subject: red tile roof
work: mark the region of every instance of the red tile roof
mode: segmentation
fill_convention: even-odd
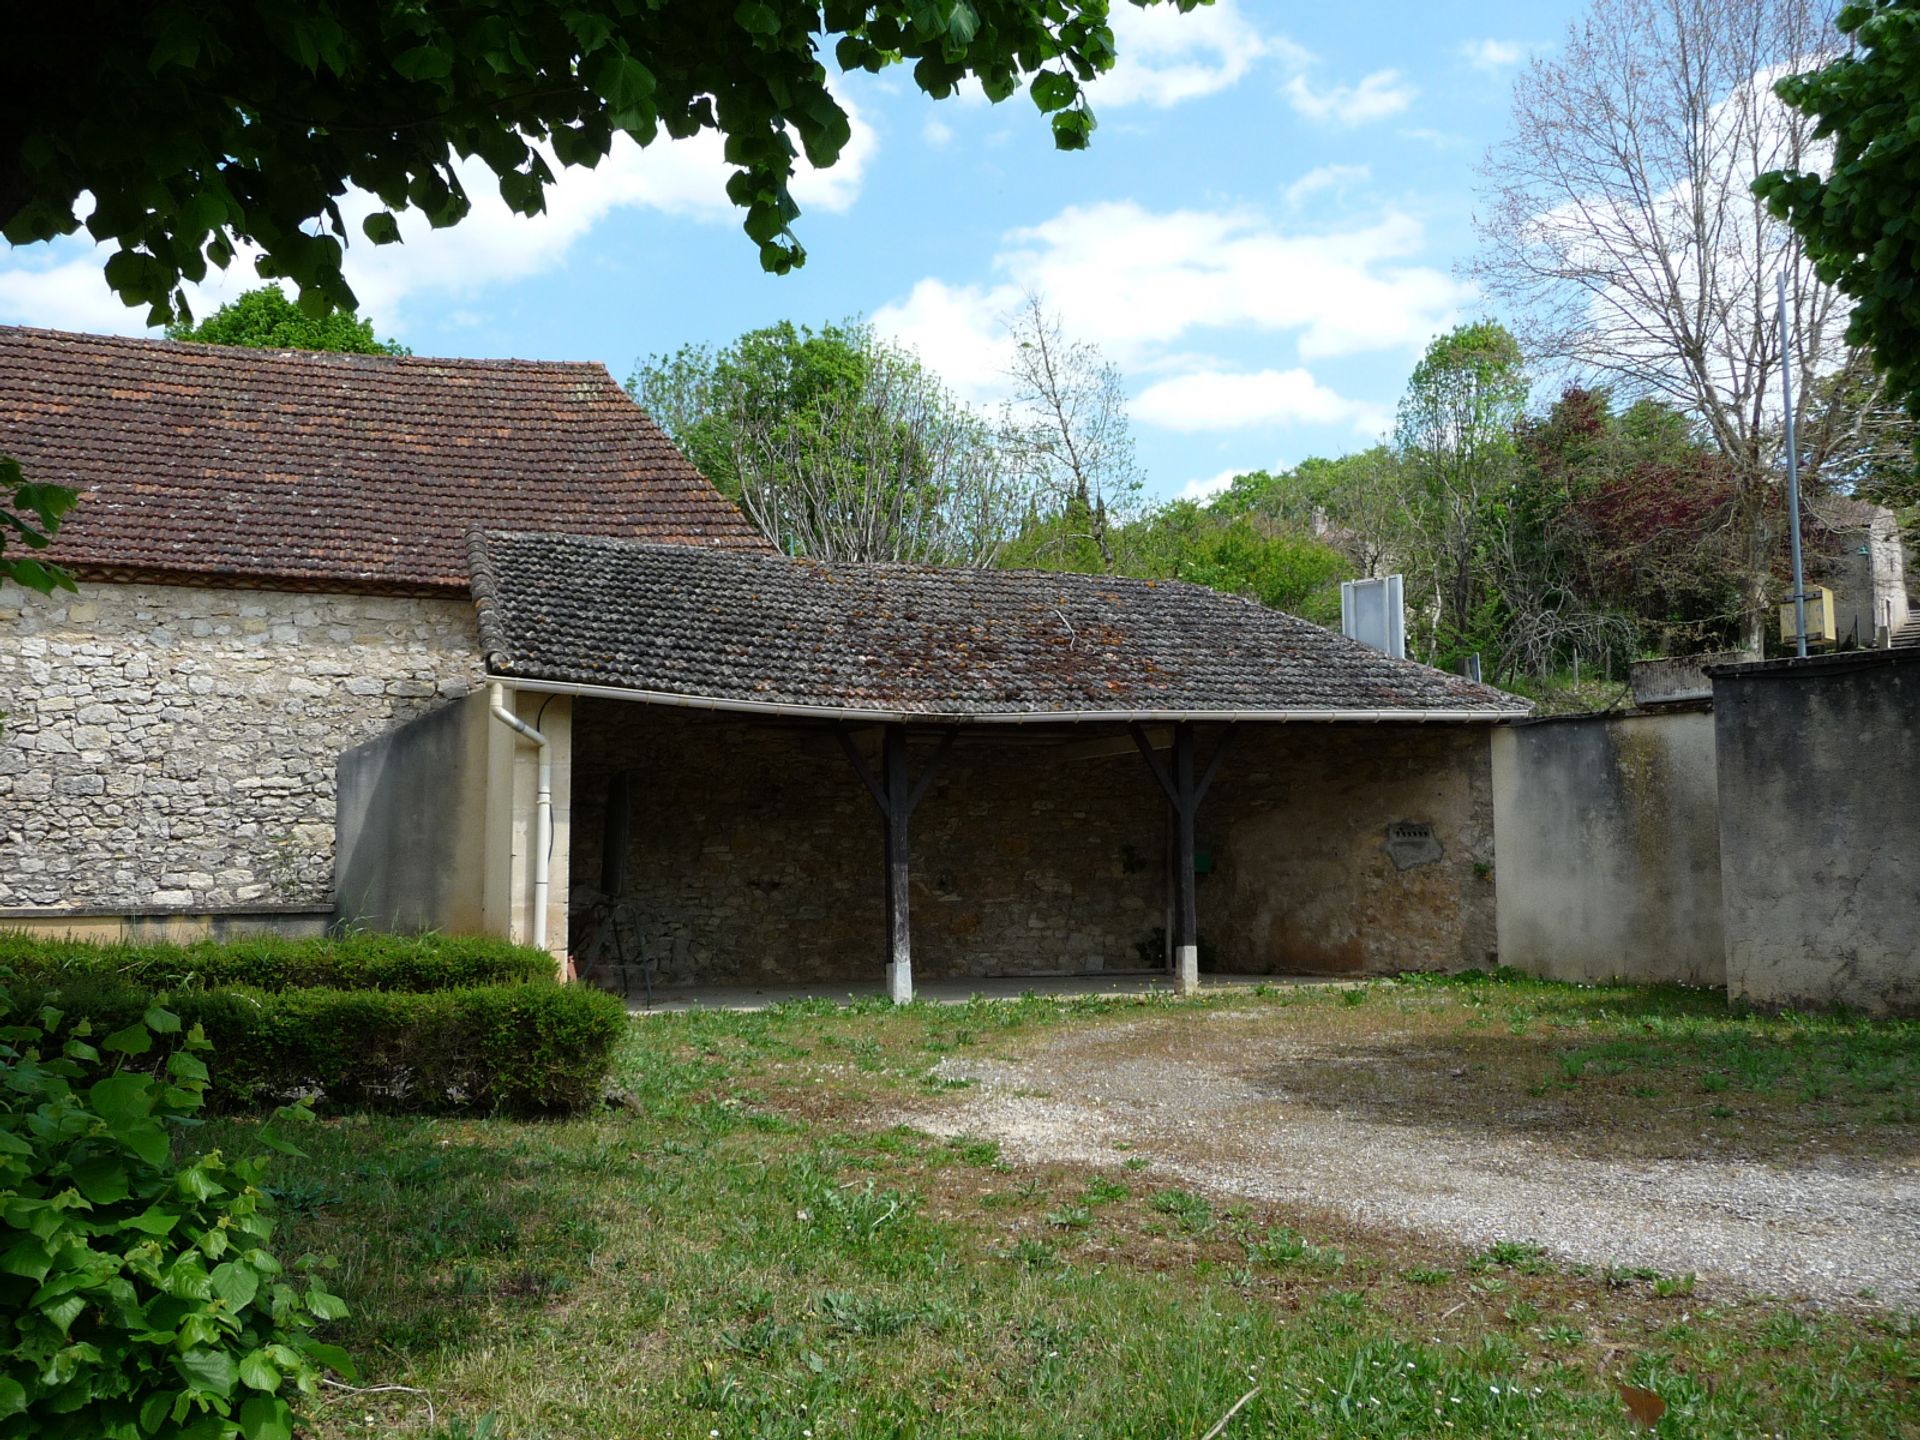
[[[405,358],[244,349],[0,327],[0,453],[19,459],[29,479],[70,485],[83,493],[50,555],[82,574],[215,579],[273,587],[466,591],[469,527],[534,529],[723,548],[764,548],[764,542],[598,364]]]
[[[470,567],[489,673],[518,679],[588,685],[696,700],[719,709],[765,707],[843,715],[912,715],[955,720],[1244,718],[1499,719],[1526,716],[1529,702],[1462,677],[1387,655],[1307,621],[1189,583],[1056,573],[817,562],[766,552],[705,555],[685,549],[575,536],[475,532]]]

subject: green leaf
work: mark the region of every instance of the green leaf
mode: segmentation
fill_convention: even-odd
[[[72,1173],[75,1185],[88,1200],[96,1204],[111,1204],[126,1198],[129,1193],[129,1180],[125,1164],[117,1159],[99,1157],[80,1162],[73,1167]]]
[[[350,1381],[358,1379],[357,1368],[349,1355],[342,1347],[322,1342],[308,1342],[305,1346],[307,1357],[315,1363],[330,1368]]]
[[[93,1084],[88,1093],[88,1100],[92,1109],[110,1124],[144,1119],[152,1110],[152,1083],[147,1077],[124,1071]]]
[[[213,1293],[228,1304],[230,1310],[237,1311],[251,1303],[258,1292],[259,1277],[252,1267],[241,1261],[228,1261],[215,1267],[209,1278]]]
[[[405,50],[393,58],[393,69],[406,79],[418,81],[442,79],[452,75],[453,60],[445,50],[437,46],[424,44]]]
[[[780,25],[778,16],[771,7],[756,0],[747,0],[734,10],[734,21],[750,34],[771,36],[778,33]]]
[[[31,1236],[23,1236],[13,1242],[4,1252],[0,1252],[0,1273],[22,1276],[37,1282],[44,1280],[52,1264],[51,1254],[40,1240]]]
[[[276,1392],[283,1382],[283,1376],[272,1362],[265,1350],[256,1349],[242,1359],[238,1368],[239,1381],[250,1388],[270,1393]]]
[[[362,229],[367,238],[377,245],[393,244],[402,241],[396,218],[390,213],[382,211],[368,215],[362,222]]]
[[[133,1229],[149,1235],[165,1235],[173,1230],[181,1218],[178,1213],[165,1210],[155,1205],[139,1215],[117,1222],[124,1227]]]
[[[334,1320],[346,1318],[349,1314],[348,1307],[340,1298],[315,1286],[308,1289],[305,1298],[308,1309],[318,1320]]]
[[[238,1420],[241,1435],[247,1440],[293,1440],[291,1408],[279,1398],[253,1397],[244,1402],[240,1409]]]
[[[146,1119],[120,1125],[112,1132],[118,1140],[141,1159],[156,1167],[164,1165],[169,1158],[170,1146],[166,1133],[156,1121]]]
[[[150,1005],[143,1018],[143,1023],[156,1034],[171,1034],[180,1032],[181,1023],[177,1015],[158,1004]]]
[[[196,1389],[224,1398],[231,1395],[235,1382],[235,1367],[232,1358],[226,1352],[210,1348],[197,1348],[175,1358],[175,1365],[184,1380]]]
[[[1073,102],[1079,88],[1071,77],[1058,72],[1042,70],[1034,75],[1029,88],[1036,105],[1044,114],[1061,110]]]
[[[136,1022],[104,1038],[101,1044],[106,1050],[129,1055],[146,1054],[152,1047],[152,1038],[144,1023]]]
[[[41,1307],[41,1313],[63,1336],[67,1334],[72,1324],[87,1307],[87,1301],[79,1295],[69,1295]]]
[[[0,1376],[0,1420],[25,1412],[27,1408],[27,1395],[25,1389],[17,1380],[4,1376]]]

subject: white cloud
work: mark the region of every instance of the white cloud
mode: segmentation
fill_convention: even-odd
[[[572,246],[617,211],[641,210],[702,223],[737,225],[741,214],[724,193],[732,168],[725,160],[721,136],[707,131],[686,141],[661,141],[644,149],[622,135],[594,170],[554,168],[559,179],[547,190],[545,213],[534,217],[517,216],[501,201],[493,175],[476,159],[456,166],[473,202],[469,215],[456,226],[434,231],[417,211],[398,215],[403,244],[377,247],[359,238],[359,222],[378,206],[372,196],[350,191],[340,206],[351,237],[344,270],[364,309],[386,333],[397,327],[407,305],[422,298],[470,297],[488,288],[562,266]],[[145,309],[127,309],[107,290],[101,271],[109,251],[76,239],[36,248],[53,260],[22,258],[0,268],[0,322],[144,334]],[[843,94],[853,133],[836,166],[821,172],[803,164],[791,187],[803,211],[841,213],[856,203],[876,144],[874,130]],[[186,291],[194,312],[201,316],[256,283],[251,253],[243,253],[230,270]],[[750,261],[751,242],[740,236],[738,243]]]
[[[1203,503],[1221,494],[1231,487],[1232,481],[1240,474],[1247,472],[1248,467],[1237,467],[1223,470],[1212,476],[1190,480],[1179,491],[1176,498],[1182,500]]]
[[[146,335],[146,307],[128,308],[107,287],[101,274],[106,254],[81,241],[59,241],[32,249],[41,252],[32,259],[12,258],[0,272],[0,322],[96,333]],[[13,251],[13,258],[32,252]]]
[[[1072,335],[1096,343],[1110,359],[1132,373],[1152,370],[1195,331],[1236,330],[1292,334],[1304,360],[1421,346],[1473,299],[1473,289],[1442,270],[1414,262],[1426,243],[1419,221],[1391,210],[1364,225],[1309,233],[1293,233],[1256,212],[1180,210],[1156,213],[1129,201],[1068,208],[1039,225],[1007,234],[988,280],[963,284],[929,276],[872,317],[879,330],[915,348],[958,389],[978,401],[1001,391],[1007,342],[1001,322],[1028,288],[1042,293]]]
[[[1494,73],[1522,63],[1538,48],[1531,43],[1490,38],[1481,38],[1462,43],[1457,49],[1459,56],[1474,69]]]
[[[1096,109],[1141,104],[1164,108],[1233,87],[1261,60],[1270,57],[1295,66],[1305,63],[1306,53],[1286,38],[1265,35],[1241,12],[1235,0],[1220,0],[1184,15],[1169,4],[1144,8],[1129,4],[1115,6],[1111,15],[1117,57],[1114,69],[1090,84],[1088,94]]]
[[[1332,85],[1316,89],[1304,75],[1294,75],[1284,91],[1295,112],[1313,121],[1351,127],[1379,120],[1405,111],[1417,96],[1417,90],[1403,79],[1397,70],[1385,69],[1368,74],[1356,86]]]
[[[1283,196],[1290,207],[1297,207],[1305,200],[1325,191],[1341,192],[1353,186],[1366,183],[1371,179],[1371,167],[1366,164],[1328,164],[1314,168],[1288,186]]]
[[[928,119],[923,126],[922,135],[927,144],[936,148],[944,148],[952,141],[954,134],[952,128],[936,117]]]
[[[1134,399],[1130,412],[1141,421],[1183,431],[1208,431],[1252,426],[1349,424],[1357,434],[1376,435],[1385,429],[1389,420],[1381,406],[1343,396],[1325,386],[1304,368],[1233,373],[1206,370],[1158,382]]]

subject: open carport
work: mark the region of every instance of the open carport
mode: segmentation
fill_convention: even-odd
[[[887,976],[890,994],[908,999],[915,979],[1166,971],[1184,989],[1200,971],[1347,973],[1484,964],[1493,946],[1488,726],[1527,707],[1499,691],[1383,654],[1299,619],[1189,584],[1071,575],[830,564],[545,535],[474,536],[471,564],[487,668],[520,735],[495,722],[488,742],[517,741],[520,782],[499,781],[509,896],[545,883],[550,944],[606,977],[655,983],[826,984]],[[489,723],[480,704],[468,701],[468,726]],[[538,756],[548,773],[543,822]]]

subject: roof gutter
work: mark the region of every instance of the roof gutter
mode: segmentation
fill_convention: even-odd
[[[539,693],[619,700],[693,710],[871,724],[1008,725],[1051,723],[1288,722],[1298,723],[1379,722],[1422,722],[1489,723],[1528,718],[1524,711],[1300,708],[1229,710],[1028,711],[981,714],[863,709],[693,696],[620,687],[491,674],[488,679],[511,683],[518,689]]]

